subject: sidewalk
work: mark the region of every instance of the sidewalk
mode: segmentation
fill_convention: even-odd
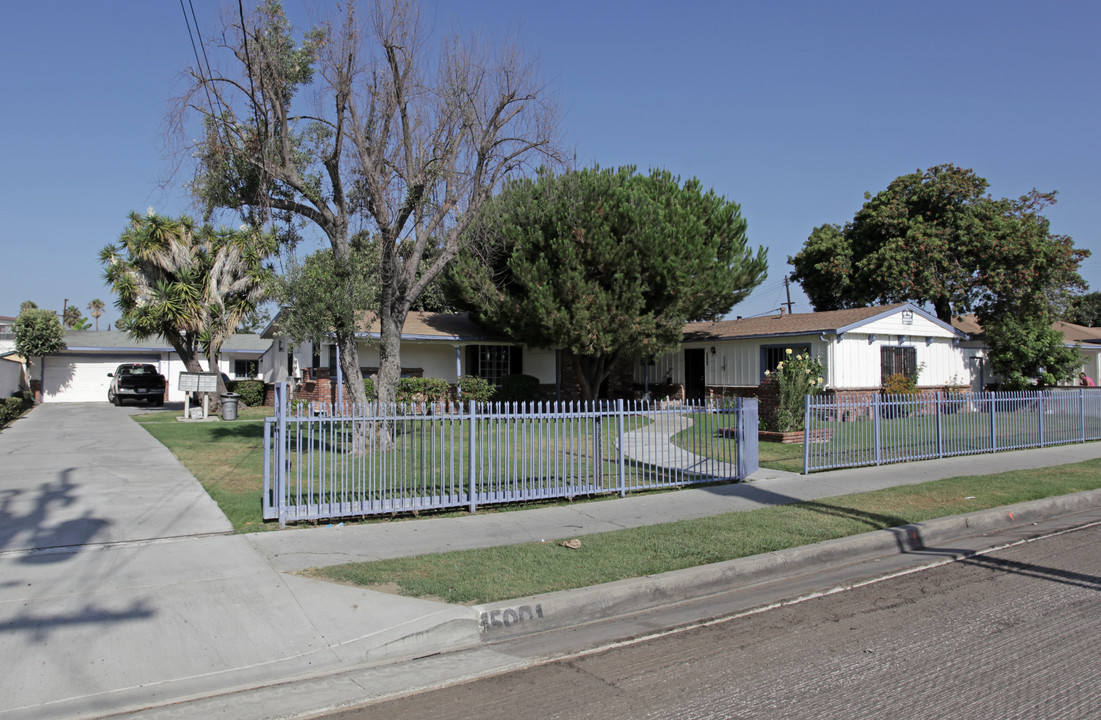
[[[0,719],[98,717],[150,708],[142,717],[203,717],[270,718],[334,706],[376,694],[403,671],[395,661],[466,649],[462,666],[447,665],[447,655],[426,661],[450,678],[470,676],[520,662],[482,647],[482,613],[493,609],[449,605],[325,583],[289,574],[307,567],[459,549],[575,537],[598,532],[958,476],[1061,464],[1101,457],[1101,443],[821,473],[807,477],[777,471],[759,470],[751,483],[694,489],[532,510],[235,535],[216,506],[171,455],[127,416],[134,411],[103,405],[43,405],[0,434],[0,676],[5,678],[0,701]],[[264,686],[268,704],[215,696]],[[375,666],[369,689],[349,675]]]

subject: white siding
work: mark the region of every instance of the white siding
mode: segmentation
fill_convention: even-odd
[[[881,350],[885,347],[914,347],[918,365],[923,366],[917,380],[919,386],[935,386],[951,384],[970,384],[970,375],[962,349],[954,346],[952,339],[935,337],[928,344],[925,338],[911,336],[903,341],[900,336],[847,333],[840,341],[835,343],[831,354],[833,362],[827,373],[827,383],[829,387],[840,389],[881,387],[883,380],[881,376]]]
[[[874,335],[909,336],[913,339],[929,337],[950,338],[955,336],[952,330],[928,319],[917,313],[913,313],[913,320],[911,324],[904,324],[902,317],[902,311],[899,310],[889,316],[873,322],[861,325],[857,331],[861,335]]]
[[[523,351],[522,362],[523,374],[536,377],[541,384],[554,384],[556,380],[555,371],[555,350],[543,350],[529,349],[525,347]]]
[[[23,367],[22,363],[14,361],[0,359],[0,398],[5,398],[9,397],[20,389],[23,372]]]

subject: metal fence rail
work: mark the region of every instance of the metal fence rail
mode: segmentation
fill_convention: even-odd
[[[1101,389],[1079,389],[1022,392],[938,393],[919,396],[876,396],[870,400],[807,396],[805,407],[805,425],[810,442],[804,443],[804,472],[862,465],[882,464],[1062,444],[1101,439]]]
[[[276,387],[276,417],[266,419],[263,516],[281,523],[464,507],[474,512],[479,505],[530,501],[678,486],[695,483],[742,479],[757,469],[756,437],[757,405],[755,398],[720,408],[704,404],[623,402],[592,404],[502,404],[448,403],[395,405],[388,408],[317,404],[288,409],[285,387]]]

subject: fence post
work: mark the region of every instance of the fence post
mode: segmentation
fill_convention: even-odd
[[[738,398],[738,407],[739,428],[738,437],[738,451],[740,463],[740,480],[744,480],[759,469],[759,440],[758,436],[759,426],[759,402],[757,398]]]
[[[1081,442],[1085,443],[1086,439],[1084,403],[1085,394],[1084,389],[1080,388],[1078,389],[1079,400],[1080,428]]]
[[[468,437],[469,507],[470,514],[476,513],[476,469],[477,465],[476,450],[476,433],[477,431],[476,402],[472,398],[469,402],[468,429]]]
[[[996,454],[997,450],[996,413],[996,396],[994,391],[989,391],[987,394],[989,399],[990,411],[989,415],[990,421],[991,452]]]
[[[875,465],[881,465],[881,397],[877,394],[873,396],[873,430],[874,436],[873,441]]]
[[[943,458],[942,433],[941,404],[941,394],[939,391],[934,393],[934,403],[936,430],[936,442],[938,458]]]
[[[278,523],[281,529],[286,528],[286,507],[285,496],[287,465],[287,457],[285,444],[287,440],[286,431],[286,424],[287,400],[286,396],[287,386],[286,382],[278,382],[275,387],[276,436],[274,444],[275,448],[275,500],[277,504]]]
[[[810,441],[812,428],[811,427],[811,416],[810,411],[811,399],[809,394],[804,396],[804,441],[803,474],[809,474],[809,458],[811,442]]]
[[[617,444],[616,463],[617,461],[617,479],[621,498],[626,496],[625,464],[624,441],[624,400],[621,398],[616,400],[616,422]]]
[[[1044,403],[1044,391],[1040,390],[1038,396],[1038,419],[1039,441],[1039,446],[1044,447],[1044,409],[1043,411]]]

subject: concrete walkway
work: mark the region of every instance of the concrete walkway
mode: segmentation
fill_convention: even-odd
[[[822,473],[808,477],[768,470],[753,475],[753,482],[522,511],[232,535],[226,518],[170,453],[127,417],[140,409],[93,405],[42,405],[0,434],[0,678],[0,719],[97,717],[149,708],[142,716],[278,718],[364,697],[380,690],[346,678],[368,666],[391,668],[394,661],[467,648],[481,653],[483,608],[448,605],[324,583],[289,573],[311,566],[561,538],[956,476],[1053,465],[1101,457],[1101,443]],[[271,704],[236,705],[221,694],[264,686]],[[494,659],[475,654],[458,670],[448,670],[452,679],[493,665]]]
[[[693,426],[694,421],[684,413],[661,412],[645,416],[650,422],[642,428],[624,433],[623,452],[625,456],[639,463],[673,470],[679,473],[720,478],[737,478],[739,473],[736,466],[690,452],[672,443],[672,437]]]

